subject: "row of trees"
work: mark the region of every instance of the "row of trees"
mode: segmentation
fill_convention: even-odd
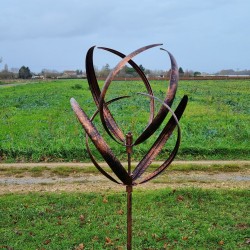
[[[67,77],[63,72],[59,72],[55,70],[43,69],[39,74],[35,74],[30,71],[29,67],[23,66],[19,69],[13,69],[9,70],[7,64],[5,64],[4,69],[0,73],[0,79],[11,79],[16,78],[27,79],[32,77],[32,76],[36,77],[47,78],[54,78]],[[152,70],[146,69],[143,65],[139,65],[140,68],[144,73],[147,77],[168,77],[171,71],[169,70],[163,71],[165,70]],[[131,67],[125,65],[122,70],[118,73],[117,77],[131,78],[138,77],[137,72]],[[112,69],[109,64],[105,64],[100,70],[96,67],[95,68],[96,76],[102,78],[107,77]],[[188,77],[189,76],[195,76],[200,75],[200,72],[195,72],[186,70],[185,72],[180,66],[179,71],[179,75]],[[77,77],[86,75],[86,73],[79,69],[75,71],[70,71],[75,73],[70,77]],[[0,58],[0,63],[2,63],[2,58]]]
[[[225,69],[227,70],[222,70],[215,74],[218,75],[250,75],[250,70],[245,70],[247,69],[243,70],[236,70],[236,71],[232,69]]]
[[[0,73],[0,79],[15,79],[13,78],[28,79],[32,77],[32,76],[36,77],[47,78],[59,78],[64,77],[64,73],[53,70],[43,69],[39,74],[35,74],[30,71],[29,67],[23,66],[19,69],[11,70],[9,70],[7,64],[5,64],[4,68]],[[144,73],[147,77],[153,77],[151,78],[159,77],[157,78],[164,77],[169,77],[171,71],[170,70],[166,71],[162,70],[152,70],[146,69],[142,66],[144,65],[139,65],[140,68]],[[126,78],[133,78],[138,77],[138,73],[134,70],[135,69],[126,65],[125,66],[118,74],[117,77]],[[97,77],[103,78],[107,77],[111,70],[112,70],[109,64],[105,64],[99,71],[97,67],[95,67],[95,70]],[[184,72],[182,68],[180,66],[179,71],[180,77],[185,76],[196,76],[200,74],[200,72],[186,71]],[[75,71],[71,71],[74,72],[73,76],[71,74],[71,78],[72,77],[86,76],[86,73],[81,70],[77,70]]]
[[[4,68],[1,72],[0,70],[0,79],[12,79],[16,78],[27,79],[32,77],[32,74],[29,68],[29,67],[22,66],[16,73],[16,69],[9,70],[7,63],[6,65],[5,63]],[[0,65],[3,61],[3,60],[1,56],[0,59]]]
[[[44,78],[58,78],[65,77],[65,74],[63,72],[59,72],[55,70],[43,69],[39,74],[35,74],[30,71],[29,67],[23,66],[19,69],[13,69],[9,70],[7,64],[5,64],[3,69],[0,73],[0,79],[12,79],[16,78],[27,79],[31,78],[32,76]],[[169,77],[172,70],[154,70],[146,69],[143,65],[139,65],[140,69],[143,71],[146,76],[152,78]],[[125,65],[121,71],[117,75],[117,77],[126,78],[131,78],[138,77],[137,73],[131,66]],[[103,78],[107,77],[112,69],[109,64],[105,64],[100,70],[95,66],[95,70],[97,77]],[[217,75],[250,75],[250,70],[235,71],[231,69],[227,70],[222,70],[215,74]],[[184,71],[182,67],[179,67],[179,73],[180,77],[190,77],[197,76],[201,75],[201,72],[189,70]],[[86,73],[79,69],[74,72],[70,77],[82,77],[86,75]],[[2,58],[0,58],[0,63],[2,63]]]
[[[59,72],[55,70],[44,69],[39,73],[38,74],[32,73],[29,67],[23,66],[20,68],[11,68],[10,71],[7,64],[5,64],[3,70],[0,71],[0,79],[18,79],[16,78],[24,79],[28,79],[32,77],[37,78],[37,77],[44,78],[57,78],[62,77],[64,76],[64,72]],[[82,70],[79,70],[79,69],[75,71],[72,71],[74,76],[78,76],[83,74]],[[2,59],[0,56],[0,64],[2,63]]]
[[[4,67],[4,68],[0,73],[0,79],[13,79],[17,78],[24,79],[28,79],[32,77],[32,74],[29,68],[29,67],[22,66],[19,70],[18,73],[11,71],[10,72],[6,63]]]
[[[142,66],[144,65],[139,65],[140,68],[144,73],[147,77],[169,77],[171,70],[163,71],[165,70],[152,70],[146,69]],[[138,75],[134,68],[125,65],[121,71],[116,75],[119,77],[137,77]],[[110,64],[106,64],[99,70],[96,68],[95,70],[98,77],[107,77],[111,70],[112,70],[109,65]],[[182,77],[197,76],[201,75],[201,73],[197,71],[193,72],[195,71],[188,70],[184,71],[181,66],[179,69],[179,75]]]

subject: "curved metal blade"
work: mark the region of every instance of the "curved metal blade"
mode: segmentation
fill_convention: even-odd
[[[87,53],[86,56],[85,62],[86,74],[89,86],[91,92],[94,100],[97,106],[99,105],[99,97],[101,92],[99,87],[95,73],[93,62],[93,53],[95,46],[94,46],[90,48]]]
[[[165,118],[168,113],[168,110],[163,104],[155,117],[152,122],[143,132],[137,139],[133,145],[137,145],[143,142],[151,136],[159,127]],[[178,82],[178,67],[175,59],[171,53],[167,51],[169,55],[171,62],[171,73],[169,86],[164,102],[165,103],[166,103],[170,108],[174,99],[177,88]],[[167,50],[161,49],[165,51]]]
[[[105,141],[99,133],[93,124],[82,109],[80,107],[73,97],[70,101],[70,102],[73,109],[78,119],[82,125],[84,129],[94,144],[97,149],[100,153],[104,159],[113,171],[116,176],[121,180],[123,184],[127,185],[131,185],[132,183],[132,179],[128,174],[126,170],[115,156]]]
[[[99,100],[101,92],[96,78],[93,62],[93,53],[95,46],[93,46],[88,50],[85,63],[86,65],[86,72],[89,86],[94,100],[96,104],[97,108],[99,108]],[[117,142],[123,142],[125,141],[125,137],[124,135],[115,121],[113,117],[105,103],[104,104],[103,113],[104,115],[105,123],[116,139]]]
[[[121,183],[116,180],[105,171],[98,163],[95,159],[92,153],[91,152],[88,141],[89,136],[88,138],[87,132],[86,134],[86,144],[87,150],[92,162],[99,171],[106,177],[110,180],[118,184],[123,184]]]
[[[169,166],[174,159],[178,151],[180,143],[180,136],[178,136],[177,139],[177,141],[173,150],[168,159],[157,169],[153,172],[147,176],[141,181],[138,183],[141,184],[145,183],[147,182],[158,176],[160,174]]]
[[[133,60],[129,60],[128,62],[135,70],[141,78],[147,90],[148,94],[153,95],[153,91],[149,82],[143,71],[141,69]],[[113,49],[104,47],[99,47],[97,48],[102,49],[110,52],[116,55],[117,55],[122,58],[124,58],[127,56],[122,53]],[[154,117],[154,98],[150,99],[150,115],[148,125],[151,123]]]
[[[107,78],[102,89],[99,101],[99,107],[100,117],[104,128],[109,135],[115,140],[114,136],[112,134],[108,128],[108,126],[105,119],[104,109],[105,105],[105,96],[109,86],[117,73],[123,68],[128,61],[129,61],[135,56],[144,51],[157,46],[162,45],[160,44],[152,44],[154,45],[149,45],[136,50],[121,60],[116,66],[110,73]],[[107,117],[108,119],[110,118],[108,117]]]
[[[174,113],[168,106],[169,111],[172,113],[172,116],[155,142],[148,152],[133,171],[133,180],[135,180],[139,178],[145,171],[159,153],[162,149],[166,142],[169,138],[176,126],[178,127],[178,136],[176,146],[175,145],[176,155],[179,146],[180,138],[181,135],[178,121],[181,117],[186,107],[188,99],[187,96],[184,96],[179,104],[177,108]],[[151,97],[157,99],[159,99],[155,97]]]
[[[88,153],[93,163],[98,170],[106,177],[110,180],[118,184],[123,184],[119,182],[106,172],[98,163],[95,159],[91,151],[89,146],[88,139],[89,137],[87,133],[86,134],[86,145]],[[107,106],[108,105],[111,103],[121,99],[131,97],[129,96],[122,96],[113,99],[107,102]],[[99,112],[99,110],[96,110],[96,111],[90,119],[90,121],[93,121],[96,116]]]

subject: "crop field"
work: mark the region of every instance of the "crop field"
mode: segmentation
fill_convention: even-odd
[[[71,97],[75,98],[90,118],[96,109],[86,80],[56,80],[48,82],[40,82],[0,88],[0,162],[7,162],[69,161],[80,161],[85,162],[90,161],[85,146],[85,138],[84,133],[71,108],[69,101]],[[205,159],[239,159],[250,160],[250,145],[249,141],[250,127],[250,100],[249,96],[250,80],[222,80],[188,81],[179,81],[179,86],[173,108],[175,108],[184,94],[189,95],[189,102],[186,110],[180,121],[182,132],[182,142],[176,159],[194,160]],[[141,81],[116,81],[111,84],[106,100],[123,95],[131,95],[131,97],[112,103],[109,107],[117,122],[124,132],[132,131],[135,138],[146,128],[149,115],[149,101],[147,97],[141,96],[136,92],[147,92]],[[134,148],[133,160],[137,160],[145,154],[156,138],[157,134],[144,144]],[[163,99],[165,95],[168,83],[161,81],[152,81],[151,84],[156,96]],[[119,159],[125,160],[124,148],[108,138],[103,131],[104,136]],[[162,153],[158,156],[157,160],[164,160],[174,146],[176,136],[175,133],[167,143]],[[101,130],[99,116],[94,122],[99,130]],[[160,103],[156,103],[156,111],[160,107]],[[102,158],[94,151],[95,156],[99,159]],[[165,122],[169,120],[169,115]]]

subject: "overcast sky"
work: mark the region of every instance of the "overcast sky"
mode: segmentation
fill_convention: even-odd
[[[94,45],[110,47],[127,54],[140,47],[154,43],[163,43],[163,47],[171,52],[175,57],[179,66],[185,69],[213,73],[223,69],[250,69],[250,0],[143,0],[139,1],[131,0],[123,1],[113,0],[0,0],[0,56],[3,60],[0,66],[1,70],[6,63],[9,68],[19,68],[23,65],[28,66],[33,72],[38,72],[43,69],[68,70],[84,69],[85,55],[89,47]],[[169,61],[167,54],[156,47],[133,59],[148,69],[169,69]],[[113,68],[119,60],[114,56],[97,48],[95,52],[94,63],[99,69],[108,62]]]

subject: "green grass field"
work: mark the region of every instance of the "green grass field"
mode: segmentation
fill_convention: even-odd
[[[108,191],[104,193],[43,193],[7,194],[0,196],[0,249],[40,249],[72,249],[76,250],[87,249],[113,249],[122,250],[126,249],[126,193],[114,193]],[[248,249],[250,240],[248,211],[249,203],[249,190],[223,190],[179,189],[174,190],[168,189],[140,191],[135,190],[133,194],[133,249],[153,250],[161,249]],[[68,102],[72,96],[76,99],[90,117],[96,109],[87,84],[86,80],[60,80],[0,88],[0,162],[77,161],[90,162],[85,147],[84,133]],[[249,143],[250,121],[249,80],[181,81],[179,87],[174,105],[176,106],[184,94],[189,95],[189,102],[185,113],[180,122],[182,130],[182,142],[177,158],[186,160],[211,159],[236,159],[250,160],[250,147]],[[110,105],[111,110],[124,132],[133,131],[135,138],[146,127],[149,111],[147,99],[134,93],[146,91],[141,82],[114,82],[109,89],[107,100],[122,95],[132,95],[131,99],[125,99]],[[85,168],[73,168],[59,167],[51,169],[44,167],[22,168],[0,168],[2,176],[21,176],[26,173],[32,176],[41,176],[50,171],[51,176],[68,176],[73,173],[96,172],[91,164]],[[172,170],[190,172],[194,170],[211,171],[244,171],[249,165],[202,165],[173,165]],[[145,154],[157,135],[134,150],[133,160],[137,161]],[[152,85],[155,95],[163,100],[167,84],[161,81],[153,81]],[[114,143],[103,133],[105,137],[119,159],[125,160],[124,148]],[[174,134],[157,160],[164,160],[174,145],[175,136]],[[94,123],[101,129],[99,118]],[[96,157],[101,160],[97,153]]]
[[[90,117],[96,109],[86,80],[58,80],[49,82],[40,82],[12,87],[1,87],[0,92],[0,158],[2,162],[27,161],[90,161],[85,146],[84,133],[71,108],[69,102],[70,98],[74,97]],[[250,126],[250,103],[249,98],[250,80],[209,80],[205,81],[180,81],[174,108],[185,93],[189,96],[189,102],[185,113],[180,122],[182,130],[182,140],[177,159],[250,159],[250,146],[249,142]],[[129,94],[133,96],[110,105],[111,110],[119,124],[125,133],[131,130],[136,138],[146,126],[149,112],[148,99],[136,94],[136,92],[146,92],[141,82],[114,82],[110,87],[106,100],[123,95]],[[163,99],[168,83],[161,81],[151,82],[155,95]],[[134,148],[134,160],[137,160],[145,154],[156,137],[146,143]],[[124,148],[107,139],[119,159],[125,159]],[[166,159],[169,152],[173,147],[175,140],[174,135],[158,158],[158,160]],[[97,126],[100,130],[99,120],[96,119]]]
[[[104,194],[90,193],[67,193],[56,194],[48,193],[32,193],[24,195],[13,194],[0,196],[0,216],[1,220],[0,229],[0,249],[65,249],[88,249],[120,249],[125,249],[126,243],[126,197],[125,193],[108,193]],[[249,249],[249,222],[248,218],[249,191],[243,190],[216,190],[182,189],[176,190],[165,189],[156,191],[135,191],[133,197],[133,224],[133,249],[220,249]]]

